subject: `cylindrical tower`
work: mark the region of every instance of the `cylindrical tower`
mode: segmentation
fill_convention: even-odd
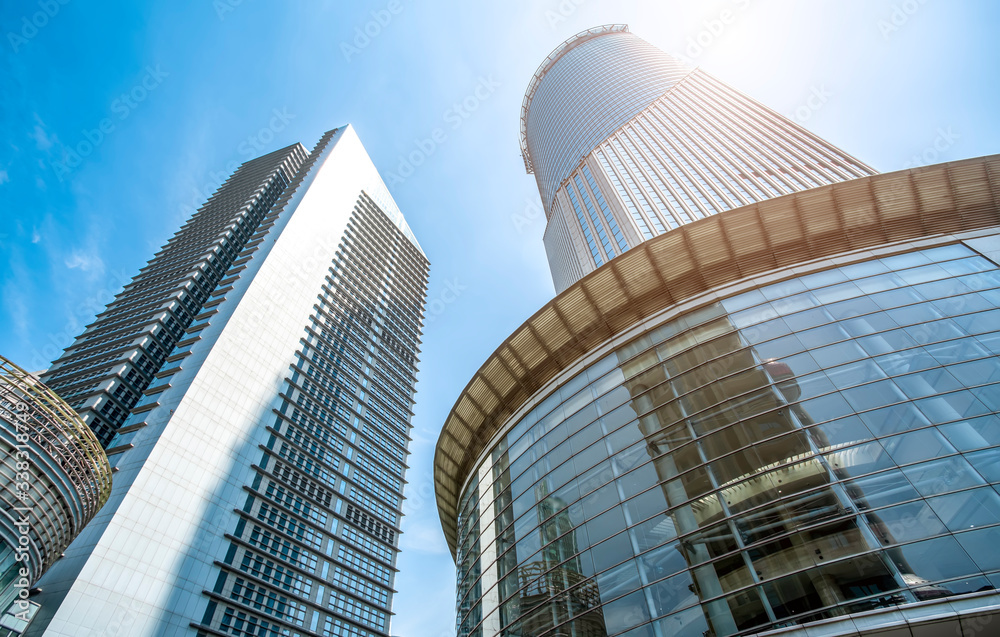
[[[95,435],[66,403],[35,377],[0,356],[0,539],[0,611],[7,610],[15,600],[27,609],[27,591],[57,559],[109,498],[112,481],[110,464]],[[11,612],[15,619],[22,612]]]
[[[606,25],[585,31],[564,42],[547,57],[531,79],[521,108],[521,148],[527,172],[534,173],[548,221],[544,240],[556,291],[561,292],[584,276],[635,245],[684,224],[729,209],[818,186],[874,174],[874,170],[791,121],[697,69],[692,69],[629,32],[627,25]]]

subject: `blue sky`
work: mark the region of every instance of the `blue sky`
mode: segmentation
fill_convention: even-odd
[[[986,1],[899,0],[525,1],[474,3],[396,0],[329,2],[242,0],[86,3],[81,0],[28,0],[2,3],[0,24],[0,352],[28,369],[43,369],[239,163],[297,140],[310,148],[324,130],[353,123],[432,263],[430,307],[424,342],[393,635],[445,636],[454,633],[454,569],[438,525],[429,475],[437,432],[459,392],[498,343],[554,295],[541,241],[544,225],[533,178],[525,174],[518,147],[518,114],[525,87],[536,66],[562,40],[590,26],[618,21],[665,51],[679,54],[882,171],[1000,152],[1000,91],[998,81],[1000,5]],[[422,145],[428,157],[410,171],[402,159]]]

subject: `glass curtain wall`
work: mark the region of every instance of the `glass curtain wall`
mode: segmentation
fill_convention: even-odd
[[[500,438],[461,498],[459,524],[459,635],[482,635],[483,598],[497,597],[502,635],[642,636],[735,635],[1000,586],[1000,418],[1000,268],[960,243],[853,264],[772,284],[712,304],[658,326],[569,379]]]

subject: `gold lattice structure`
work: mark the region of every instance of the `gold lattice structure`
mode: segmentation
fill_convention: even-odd
[[[0,355],[0,450],[4,454],[0,466],[0,538],[13,546],[19,546],[27,556],[32,583],[38,579],[96,514],[109,498],[112,485],[112,472],[109,462],[96,437],[71,407],[34,376]],[[17,526],[21,520],[27,520],[27,526]]]

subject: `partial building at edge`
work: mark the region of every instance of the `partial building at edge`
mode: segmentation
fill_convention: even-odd
[[[72,409],[33,375],[0,356],[0,479],[0,637],[18,637],[38,612],[34,588],[40,577],[60,558],[61,554],[109,498],[112,482],[112,470],[96,437]]]
[[[801,128],[697,70],[690,71],[617,25],[582,32],[556,49],[530,82],[522,112],[522,152],[536,178],[548,218],[545,243],[558,295],[502,343],[464,389],[444,425],[434,456],[439,517],[457,566],[459,636],[685,637],[749,635],[977,635],[1000,616],[1000,366],[1000,155],[880,175]]]
[[[170,288],[182,278],[189,283],[168,308],[150,291],[148,313],[141,299],[119,312],[134,319],[130,334],[149,312],[159,312],[141,338],[155,340],[166,330],[171,336],[157,360],[141,347],[153,370],[142,373],[144,385],[107,449],[116,476],[109,502],[41,581],[40,610],[26,635],[96,635],[112,622],[129,635],[343,635],[366,637],[389,636],[395,566],[429,262],[350,126],[328,131],[309,154],[299,144],[244,164],[143,271],[143,286]],[[116,315],[130,288],[106,312]],[[183,309],[191,318],[181,324],[172,308]]]

